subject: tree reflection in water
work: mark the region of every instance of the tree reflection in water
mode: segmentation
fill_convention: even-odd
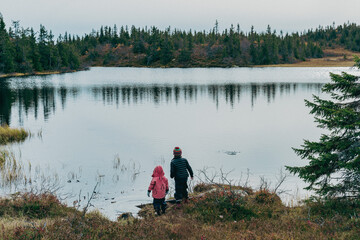
[[[202,98],[206,96],[214,102],[217,108],[219,107],[219,101],[224,101],[232,107],[241,100],[244,95],[250,95],[251,101],[251,107],[255,106],[257,98],[261,97],[266,99],[268,103],[274,102],[277,95],[291,95],[300,89],[310,91],[315,93],[320,91],[323,84],[319,83],[260,83],[238,84],[225,84],[193,85],[189,84],[183,85],[118,85],[85,88],[75,87],[57,87],[51,86],[39,87],[39,86],[19,88],[11,88],[8,81],[0,81],[0,124],[6,124],[10,125],[13,110],[18,112],[19,123],[23,124],[23,118],[32,113],[36,120],[41,112],[45,121],[56,111],[60,105],[62,109],[66,108],[67,99],[71,97],[76,100],[81,92],[89,95],[96,101],[101,101],[105,104],[114,105],[135,105],[150,102],[156,105],[167,104],[173,103],[177,104],[181,101],[188,103],[196,102],[198,98]]]

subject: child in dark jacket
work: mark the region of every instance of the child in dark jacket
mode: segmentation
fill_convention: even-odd
[[[153,203],[154,208],[157,214],[161,216],[160,208],[164,215],[167,205],[165,201],[165,197],[168,192],[169,188],[168,183],[168,179],[163,175],[165,175],[162,167],[161,166],[157,166],[154,170],[152,175],[152,179],[150,185],[148,189],[148,197],[150,197],[150,193],[152,190],[152,197],[154,198]]]
[[[170,175],[171,178],[175,178],[175,195],[176,203],[180,204],[183,198],[185,202],[187,202],[188,196],[187,187],[188,189],[187,181],[190,174],[191,179],[193,179],[193,173],[192,169],[187,160],[188,159],[182,158],[182,151],[179,147],[175,147],[173,151],[174,157],[171,161],[170,168],[171,168]]]

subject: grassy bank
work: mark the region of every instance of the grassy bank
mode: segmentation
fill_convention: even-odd
[[[54,196],[44,194],[39,196],[28,194],[14,196],[10,199],[0,199],[0,225],[2,229],[0,238],[5,239],[360,239],[360,202],[335,200],[325,202],[317,201],[307,202],[300,206],[290,207],[283,205],[277,195],[266,190],[252,191],[245,191],[238,189],[232,192],[220,190],[209,193],[183,204],[179,208],[172,205],[168,208],[166,215],[155,216],[151,205],[140,211],[141,218],[120,218],[116,221],[110,221],[98,212],[91,212],[84,215],[81,211],[64,206]]]
[[[256,67],[352,67],[354,64],[354,55],[359,55],[359,53],[347,50],[343,48],[327,48],[329,49],[324,49],[324,57],[320,58],[314,58],[306,59],[306,61],[299,61],[294,63],[288,64],[265,65],[260,65]]]
[[[73,70],[55,71],[44,71],[40,72],[24,73],[13,73],[1,74],[0,72],[0,79],[2,78],[19,77],[36,76],[41,76],[57,74],[70,73],[79,71],[88,70],[88,68],[84,68],[84,69],[77,70]]]
[[[2,145],[14,142],[20,142],[24,141],[29,135],[29,132],[22,128],[11,128],[8,126],[0,126],[0,145]]]

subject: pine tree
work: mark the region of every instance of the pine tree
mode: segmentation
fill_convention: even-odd
[[[311,114],[315,114],[315,120],[319,127],[327,130],[329,134],[322,134],[318,142],[305,140],[302,148],[293,150],[303,159],[309,159],[308,165],[301,167],[286,167],[290,172],[296,174],[306,182],[309,183],[308,190],[313,190],[322,197],[351,197],[360,198],[360,77],[348,74],[344,72],[340,75],[331,73],[331,82],[323,86],[322,92],[330,94],[331,100],[325,100],[317,96],[314,96],[314,102],[305,101],[307,106],[311,108]],[[360,59],[355,56],[357,68],[360,68]]]
[[[190,62],[191,60],[191,52],[185,48],[181,50],[178,57],[178,61],[181,63],[185,64]]]
[[[14,71],[15,70],[14,57],[14,49],[10,40],[9,35],[6,30],[5,28],[5,24],[3,20],[1,13],[0,15],[0,72],[9,73]]]
[[[77,52],[74,46],[69,46],[68,56],[69,62],[68,68],[69,67],[71,68],[69,69],[75,70],[79,69],[81,65],[80,61],[80,57]]]
[[[258,56],[258,52],[254,42],[251,42],[250,47],[250,55],[252,64],[256,65],[257,64],[259,63]]]
[[[41,68],[44,70],[46,70],[50,69],[50,65],[49,61],[50,57],[50,49],[49,49],[47,41],[48,37],[48,33],[44,26],[42,25],[40,25],[40,30],[38,39],[39,43],[38,46],[39,51]]]
[[[55,48],[54,37],[51,30],[50,30],[47,36],[47,44],[49,52],[49,57],[48,55],[49,61],[48,59],[49,64],[49,68],[52,69],[56,69],[60,67],[60,58],[59,53],[57,48]]]
[[[30,57],[32,62],[32,66],[33,70],[37,71],[41,71],[42,69],[40,62],[40,57],[37,43],[36,42],[36,36],[34,31],[31,27],[30,31],[29,42],[31,51],[30,53]]]
[[[173,58],[173,56],[174,56],[172,51],[173,47],[167,35],[165,35],[165,39],[162,40],[160,47],[160,53],[159,51],[160,56],[160,60],[163,65],[165,65],[169,63]]]

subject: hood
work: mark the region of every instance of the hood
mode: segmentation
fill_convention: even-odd
[[[160,177],[164,176],[164,172],[162,167],[160,166],[156,166],[153,172],[152,177]]]

